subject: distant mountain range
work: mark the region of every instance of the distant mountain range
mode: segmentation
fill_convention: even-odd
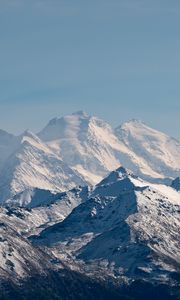
[[[95,117],[89,116],[85,113],[81,111],[71,115],[51,120],[48,124],[41,132],[36,135],[28,131],[17,137],[4,131],[0,131],[0,196],[1,202],[5,202],[18,193],[30,188],[37,188],[49,190],[53,192],[61,192],[79,185],[96,184],[111,171],[119,167],[120,165],[131,170],[142,178],[151,182],[164,183],[170,184],[171,180],[180,176],[180,143],[179,141],[149,127],[140,121],[134,120],[128,122],[114,129],[107,123]]]

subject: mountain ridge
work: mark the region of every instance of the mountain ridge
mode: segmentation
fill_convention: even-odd
[[[117,168],[121,165],[131,170],[140,177],[145,180],[156,183],[165,183],[170,185],[172,180],[180,176],[180,142],[163,133],[149,127],[142,121],[134,119],[130,121],[126,122],[114,129],[106,122],[96,117],[89,115],[82,111],[78,111],[70,115],[50,120],[46,127],[36,135],[28,130],[19,136],[15,136],[2,131],[2,137],[0,136],[0,186],[3,191],[4,196],[0,193],[1,202],[8,200],[12,196],[30,187],[44,189],[55,191],[61,191],[72,188],[72,184],[66,185],[65,182],[72,181],[71,176],[74,176],[75,184],[82,185],[88,183],[93,185],[98,183],[109,173]],[[31,174],[27,174],[27,167],[24,165],[31,165]],[[38,184],[38,178],[42,179]],[[7,192],[12,189],[12,193]]]

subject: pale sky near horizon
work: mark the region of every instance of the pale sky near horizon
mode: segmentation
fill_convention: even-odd
[[[0,0],[0,128],[18,134],[28,128],[36,133],[52,118],[61,116],[79,110],[83,110],[90,114],[96,115],[111,123],[114,127],[131,118],[141,119],[151,126],[180,139],[180,0],[174,0],[77,0]]]

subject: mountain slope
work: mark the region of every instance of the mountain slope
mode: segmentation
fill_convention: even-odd
[[[3,278],[6,279],[10,279],[16,281],[21,277],[31,276],[34,273],[40,274],[44,273],[45,275],[49,264],[48,260],[48,256],[44,253],[38,249],[34,247],[24,238],[16,231],[12,222],[12,227],[9,223],[8,218],[0,223],[0,259],[1,263],[0,274],[0,282]],[[1,211],[1,215],[6,213]]]
[[[121,126],[116,128],[115,132],[121,142],[128,147],[129,150],[134,154],[136,158],[137,170],[139,174],[142,173],[147,179],[155,177],[156,178],[171,177],[176,178],[180,172],[180,142],[175,139],[170,137],[165,134],[153,129],[149,127],[145,124],[137,120],[133,120],[125,123]]]
[[[36,188],[54,191],[54,192],[68,190],[72,188],[77,185],[83,185],[84,181],[69,167],[56,156],[48,147],[48,146],[42,143],[39,138],[30,132],[26,132],[21,136],[19,138],[19,146],[15,152],[10,156],[4,164],[0,174],[0,198],[2,203],[17,194],[29,188]],[[28,203],[19,203],[23,205]]]

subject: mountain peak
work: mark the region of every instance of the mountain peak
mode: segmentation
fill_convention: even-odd
[[[151,131],[149,132],[153,132],[157,131],[149,127],[146,123],[139,119],[132,119],[130,120],[125,122],[118,126],[115,130],[115,131],[118,136],[125,133],[126,132],[138,132],[140,134],[141,132],[145,133]]]
[[[68,118],[75,117],[89,118],[89,115],[85,112],[83,110],[79,110],[79,111],[73,113],[69,115],[64,115],[66,116],[60,117],[61,118],[56,117],[50,120],[47,126],[55,126],[59,124],[63,120]]]
[[[123,174],[126,174],[127,176],[128,172],[127,169],[122,166],[120,166],[117,170],[116,168],[116,172]]]
[[[35,141],[39,143],[40,141],[40,140],[34,133],[27,129],[27,130],[24,131],[22,135],[20,135],[20,137],[21,143],[28,142],[31,140]]]
[[[135,176],[131,171],[126,168],[125,168],[122,166],[119,167],[119,168],[114,171],[115,172],[117,173],[119,178],[122,177],[126,177],[130,176],[135,177]]]
[[[132,126],[135,127],[133,126],[138,127],[147,126],[142,120],[138,119],[130,119],[129,121],[125,122],[120,126],[123,127],[128,127]]]
[[[121,181],[125,181],[124,180],[128,182],[128,186],[131,179],[135,178],[138,179],[138,177],[136,176],[130,171],[122,166],[119,167],[119,168],[113,171],[97,185],[97,187],[101,187],[107,185],[113,185]],[[130,185],[132,186],[131,182]]]
[[[71,114],[73,115],[87,118],[88,117],[90,116],[85,112],[86,111],[80,110],[78,111],[77,111]]]
[[[176,179],[172,181],[172,185],[171,186],[178,191],[180,191],[180,177],[177,177]]]
[[[58,120],[58,118],[56,117],[52,119],[51,119],[48,124],[48,126],[52,126],[56,124]]]
[[[27,129],[23,132],[22,136],[28,136],[33,137],[36,135],[28,129]]]

